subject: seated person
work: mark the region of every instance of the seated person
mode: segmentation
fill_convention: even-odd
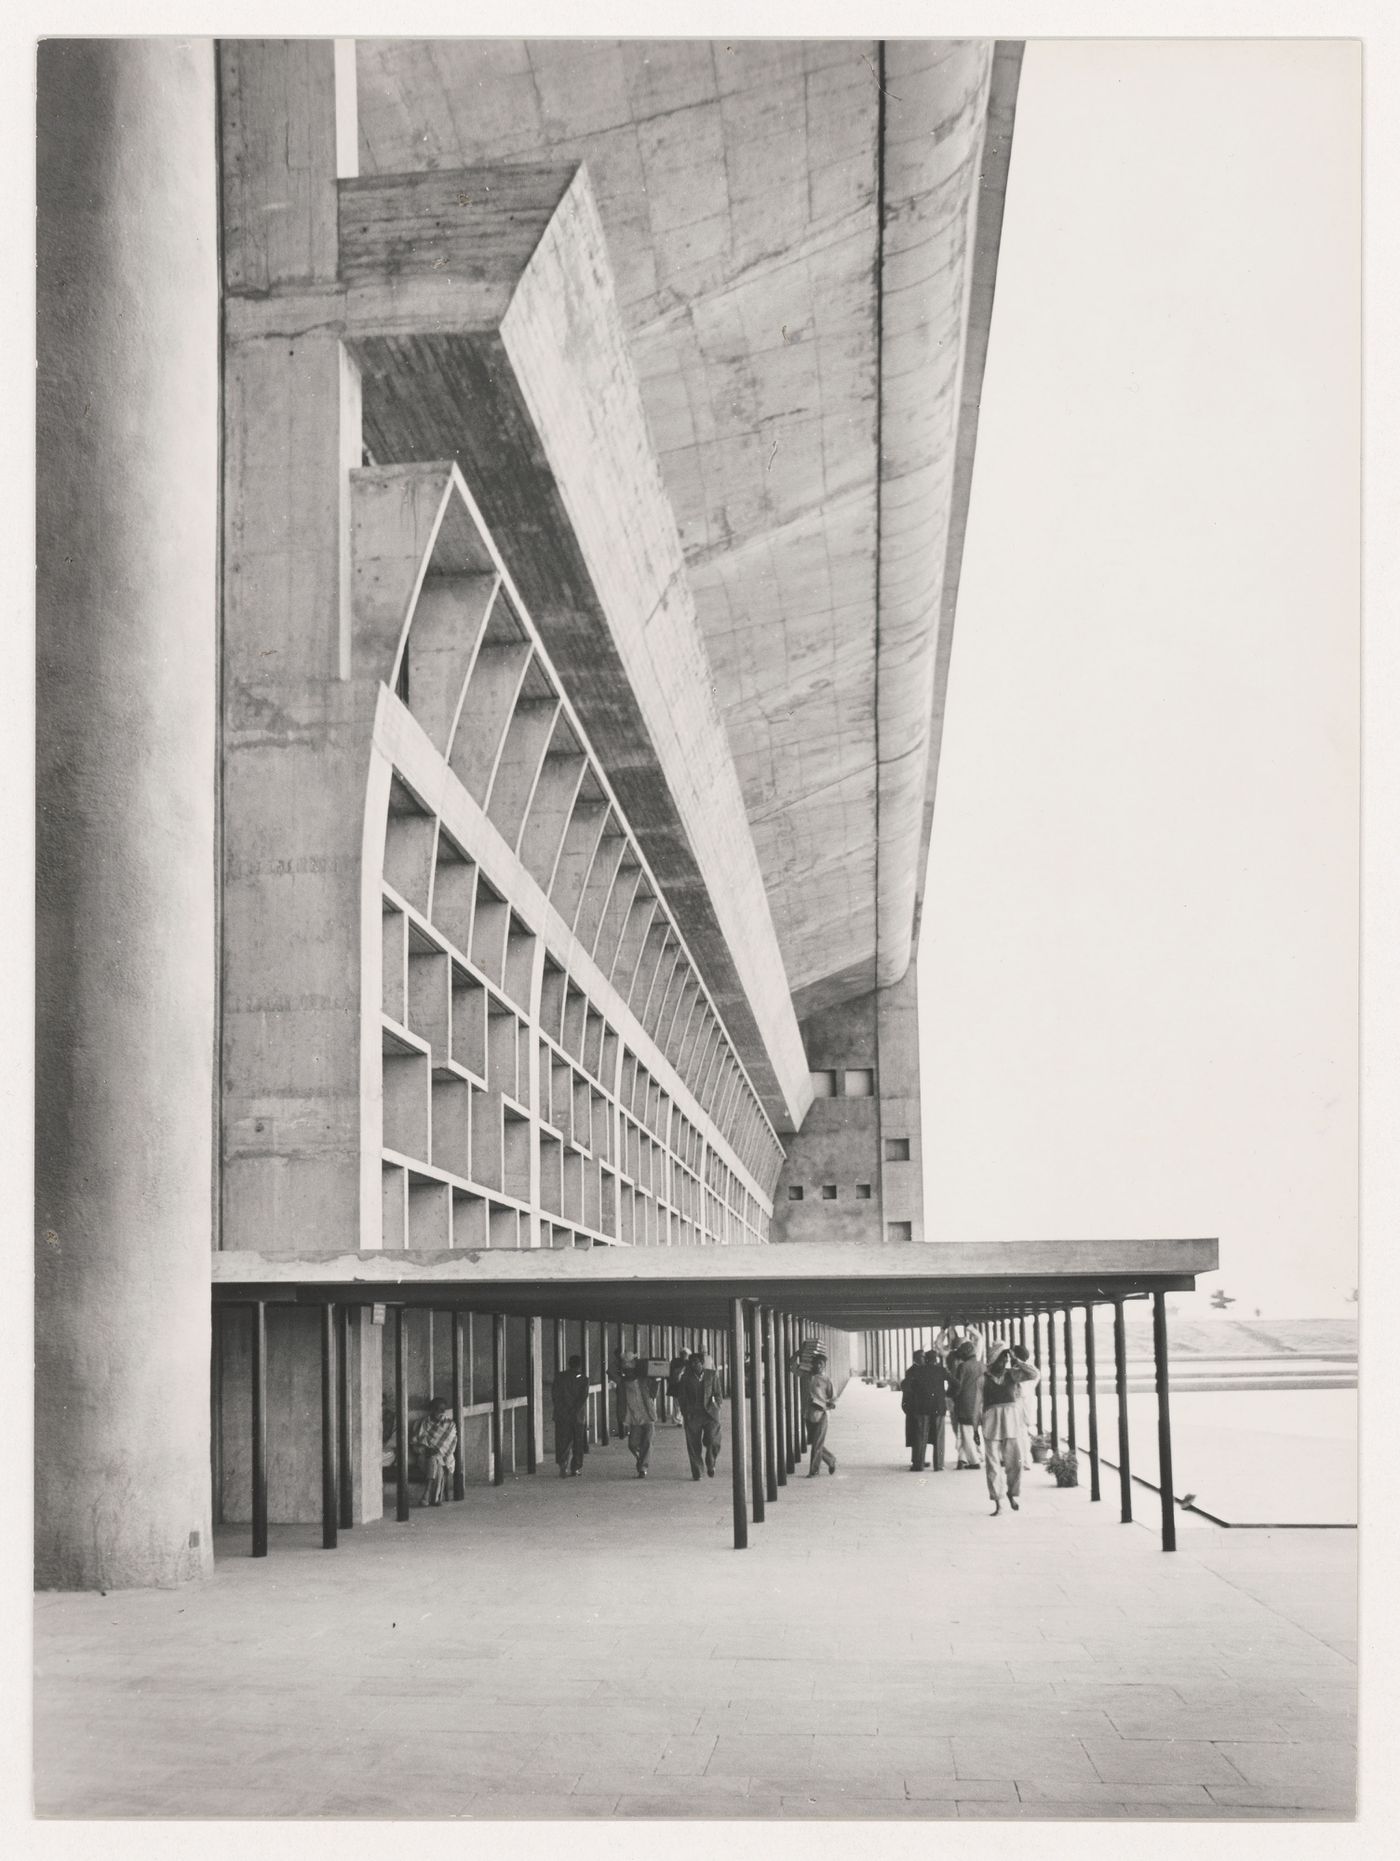
[[[457,1431],[445,1398],[435,1398],[431,1404],[428,1414],[417,1423],[413,1431],[412,1443],[424,1472],[424,1486],[419,1506],[436,1506],[442,1503],[447,1475],[455,1471]]]

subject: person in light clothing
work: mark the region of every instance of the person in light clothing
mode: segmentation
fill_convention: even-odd
[[[419,1506],[439,1506],[443,1499],[447,1476],[455,1471],[457,1431],[445,1399],[437,1398],[432,1401],[428,1415],[422,1418],[415,1426],[412,1443],[424,1472],[424,1486]]]
[[[836,1398],[833,1384],[827,1374],[826,1354],[818,1352],[812,1357],[812,1371],[807,1380],[806,1413],[810,1447],[809,1478],[817,1477],[823,1464],[833,1476],[837,1466],[836,1458],[825,1445],[830,1411],[834,1409]]]
[[[639,1478],[646,1479],[657,1419],[657,1383],[645,1375],[639,1359],[634,1355],[622,1359],[619,1387],[622,1424],[625,1430],[628,1447],[633,1456]]]
[[[990,1362],[982,1378],[982,1439],[988,1493],[993,1502],[993,1517],[1000,1515],[1002,1496],[1007,1498],[1012,1510],[1019,1510],[1021,1475],[1027,1441],[1024,1413],[1019,1397],[1023,1387],[1034,1384],[1039,1374],[1031,1364],[1016,1357],[1011,1346],[1001,1345]]]
[[[1022,1365],[1029,1365],[1033,1372],[1030,1377],[1021,1379],[1018,1383],[1017,1399],[1021,1411],[1024,1433],[1027,1443],[1036,1433],[1034,1393],[1040,1374],[1030,1362],[1030,1352],[1027,1346],[1018,1343],[1011,1346],[1011,1356]]]

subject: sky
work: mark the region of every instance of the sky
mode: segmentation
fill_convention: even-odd
[[[1236,1298],[1231,1316],[1347,1315],[1357,1278],[1357,999],[1360,53],[1346,42],[1031,42],[1023,65],[951,672],[920,957],[927,1224],[931,1239],[1219,1236],[1222,1269],[1180,1307],[1195,1316],[1217,1286]]]

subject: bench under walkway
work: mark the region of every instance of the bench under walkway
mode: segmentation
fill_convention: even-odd
[[[991,1519],[980,1473],[910,1474],[897,1395],[852,1382],[832,1419],[838,1476],[790,1480],[742,1556],[732,1550],[727,1454],[716,1480],[691,1483],[679,1429],[659,1428],[651,1478],[638,1482],[624,1444],[593,1449],[583,1479],[559,1481],[551,1464],[500,1489],[472,1486],[464,1503],[356,1528],[326,1557],[316,1527],[273,1528],[273,1558],[251,1560],[245,1532],[229,1532],[210,1584],[178,1591],[40,1595],[36,1600],[36,1803],[41,1815],[184,1817],[1167,1817],[1345,1816],[1353,1809],[1355,1535],[1336,1532],[1233,1533],[1195,1522],[1165,1559],[1152,1525],[1120,1525],[1116,1510],[1029,1468],[1022,1512]]]

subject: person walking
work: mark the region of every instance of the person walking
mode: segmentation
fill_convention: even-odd
[[[638,1478],[646,1479],[657,1420],[657,1383],[645,1375],[639,1359],[635,1355],[622,1359],[619,1381],[620,1420],[626,1435],[627,1444],[636,1464]]]
[[[809,1478],[817,1477],[824,1462],[830,1475],[835,1475],[837,1459],[825,1445],[830,1413],[835,1407],[835,1391],[827,1372],[827,1358],[823,1352],[813,1354],[811,1374],[807,1380],[806,1413],[810,1447]]]
[[[1034,1399],[1034,1392],[1039,1379],[1039,1373],[1031,1362],[1031,1355],[1027,1346],[1018,1343],[1011,1346],[1011,1355],[1020,1364],[1029,1365],[1034,1373],[1030,1378],[1018,1379],[1017,1398],[1023,1424],[1024,1446],[1036,1433]]]
[[[719,1376],[710,1355],[696,1351],[678,1381],[678,1394],[692,1479],[699,1482],[703,1473],[712,1478],[722,1447],[723,1396]]]
[[[582,1475],[584,1458],[588,1449],[587,1411],[589,1396],[589,1384],[582,1367],[582,1356],[576,1354],[569,1356],[567,1369],[557,1371],[552,1386],[555,1438],[555,1455],[561,1478]]]
[[[679,1401],[679,1382],[690,1361],[691,1353],[682,1346],[678,1345],[676,1353],[669,1362],[667,1381],[667,1392],[671,1406],[671,1421],[673,1426],[684,1426]]]
[[[1013,1346],[1001,1345],[983,1375],[982,1402],[982,1434],[988,1492],[993,1504],[992,1517],[1000,1515],[1002,1497],[1006,1497],[1012,1510],[1019,1510],[1019,1499],[1026,1444],[1025,1412],[1019,1399],[1023,1387],[1033,1386],[1039,1375],[1031,1363],[1016,1356]]]
[[[943,1471],[944,1452],[943,1438],[948,1382],[943,1366],[933,1351],[916,1351],[910,1369],[901,1385],[902,1403],[906,1417],[906,1443],[911,1449],[911,1471],[924,1472],[927,1449],[932,1443],[934,1471]]]
[[[983,1368],[974,1343],[969,1336],[955,1348],[950,1366],[958,1451],[957,1470],[974,1469],[982,1465],[977,1444],[977,1437],[981,1419]]]

